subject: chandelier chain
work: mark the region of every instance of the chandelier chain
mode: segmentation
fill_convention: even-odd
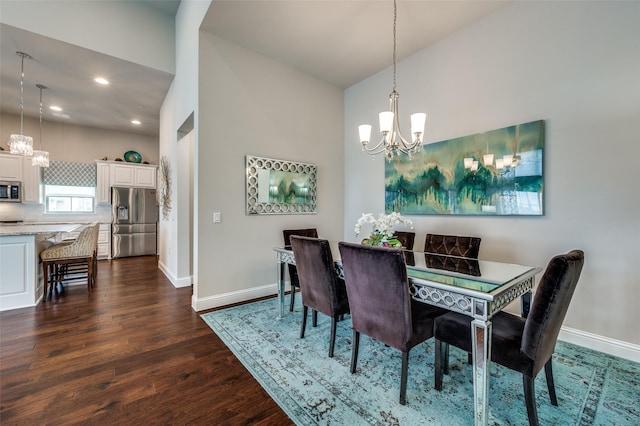
[[[23,125],[23,116],[24,104],[23,100],[24,90],[24,62],[25,54],[21,54],[19,51],[19,56],[21,56],[21,73],[20,96],[20,104],[21,108],[20,125],[20,134],[24,134]]]
[[[394,8],[393,31],[393,90],[395,93],[396,89],[396,33],[397,11],[397,7],[396,0],[394,0]]]
[[[43,109],[42,90],[47,87],[39,84],[35,85],[40,89],[40,94],[39,115],[39,133],[40,149],[42,152],[42,127]]]

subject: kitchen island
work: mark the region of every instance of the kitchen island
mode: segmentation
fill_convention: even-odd
[[[61,233],[72,232],[85,224],[76,223],[19,223],[7,225],[0,225],[0,311],[35,306],[43,299],[43,287],[42,272],[40,267],[39,256],[42,251],[52,244],[48,241]]]

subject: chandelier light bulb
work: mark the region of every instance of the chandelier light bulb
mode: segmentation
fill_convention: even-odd
[[[415,113],[411,115],[411,132],[414,136],[414,141],[418,141],[421,142],[421,137],[424,132],[426,119],[426,113]]]
[[[384,111],[379,114],[379,116],[380,132],[384,134],[390,132],[392,128],[394,117],[394,113],[390,111]]]
[[[364,124],[366,125],[360,125],[358,129],[359,131],[360,142],[364,145],[366,145],[369,143],[371,134],[372,126],[370,125]]]

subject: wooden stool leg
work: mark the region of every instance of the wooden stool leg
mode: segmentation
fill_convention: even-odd
[[[88,293],[91,293],[92,291],[93,268],[93,258],[91,257],[87,259],[87,285]]]
[[[46,260],[42,262],[43,268],[43,289],[44,293],[43,296],[43,300],[49,300],[50,295],[49,294],[49,264]]]

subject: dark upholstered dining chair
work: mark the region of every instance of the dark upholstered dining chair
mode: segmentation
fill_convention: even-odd
[[[285,247],[287,246],[291,246],[290,237],[293,235],[303,236],[315,238],[318,238],[317,228],[309,228],[307,229],[287,229],[283,230],[283,234]],[[296,289],[299,288],[299,282],[297,270],[295,265],[287,264],[290,278],[290,305],[289,310],[293,312],[294,306]]]
[[[345,314],[349,313],[349,306],[344,281],[338,277],[329,244],[327,240],[298,236],[291,236],[291,243],[296,261],[303,306],[302,322],[300,338],[304,338],[309,306],[313,311],[313,327],[317,325],[317,311],[331,317],[331,330],[329,350],[329,357],[333,357],[338,319]]]
[[[426,234],[424,252],[445,255],[472,258],[478,258],[481,238],[477,237],[460,236],[454,235]]]
[[[424,252],[426,253],[478,259],[481,238],[477,237],[450,235],[434,234],[427,233],[425,240]],[[470,352],[468,355],[468,363],[472,364],[472,356]],[[448,359],[449,350],[448,345],[445,345],[446,356]]]
[[[584,264],[584,253],[580,250],[573,250],[566,254],[555,256],[549,263],[536,291],[528,318],[524,318],[501,311],[492,317],[492,342],[490,351],[492,361],[522,374],[526,407],[530,425],[538,425],[538,421],[535,400],[534,380],[539,371],[544,367],[551,404],[558,406],[552,372],[552,357],[559,332]],[[448,363],[442,341],[471,352],[471,318],[457,313],[449,313],[435,319],[436,359],[435,386],[438,391],[442,389],[442,377]]]
[[[409,265],[415,266],[415,259],[413,251],[414,247],[415,237],[415,232],[399,231],[395,231],[394,234],[405,250],[405,260],[408,266]]]
[[[413,347],[433,337],[433,318],[447,311],[411,300],[404,254],[402,250],[377,247],[341,242],[339,246],[351,311],[353,334],[351,366],[351,373],[356,373],[360,332],[378,341],[402,352],[402,365],[399,403],[406,404],[406,392],[409,352]]]
[[[394,234],[399,241],[406,250],[413,250],[414,246],[415,238],[415,232],[399,231],[395,231]]]

